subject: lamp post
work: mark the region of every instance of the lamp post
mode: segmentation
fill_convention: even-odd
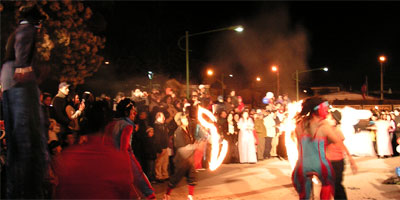
[[[276,95],[278,98],[280,91],[280,83],[279,70],[277,66],[272,66],[272,71],[276,72],[277,74],[277,91]]]
[[[319,70],[328,71],[328,67],[321,67],[323,68],[319,68],[308,70],[301,70],[303,71],[296,70],[295,74],[296,76],[295,81],[296,79],[296,101],[299,101],[299,74],[302,73],[308,72],[315,71]]]
[[[188,99],[189,97],[189,37],[199,35],[206,34],[210,33],[223,31],[228,30],[233,30],[237,32],[241,32],[245,29],[241,26],[239,25],[237,26],[232,26],[223,28],[215,29],[207,31],[191,34],[189,34],[189,31],[185,31],[185,35],[181,37],[178,41],[178,44],[179,48],[183,50],[183,49],[180,45],[181,40],[184,38],[185,38],[186,43],[185,47],[186,57],[186,95]]]
[[[379,57],[380,67],[380,100],[383,100],[383,62],[387,61],[386,60],[386,57],[385,56],[381,56]]]
[[[150,84],[150,92],[152,88],[152,83],[153,75],[154,75],[152,71],[148,71],[148,76]]]

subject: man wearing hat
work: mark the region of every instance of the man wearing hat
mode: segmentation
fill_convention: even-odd
[[[7,133],[7,158],[6,175],[7,183],[6,198],[31,198],[44,198],[44,177],[46,176],[48,160],[49,160],[45,134],[44,117],[40,105],[38,84],[36,82],[35,67],[32,62],[35,55],[35,41],[37,32],[40,30],[41,22],[44,18],[41,13],[39,8],[36,6],[24,6],[19,9],[19,22],[15,31],[9,37],[6,46],[6,51],[4,59],[4,63],[1,69],[1,82],[3,94],[3,103],[5,126],[5,130]]]
[[[54,110],[54,117],[56,121],[60,124],[60,136],[63,137],[66,133],[71,131],[69,128],[70,122],[80,116],[86,105],[82,102],[79,107],[80,108],[76,111],[71,111],[74,113],[68,113],[71,115],[68,115],[66,109],[68,104],[67,99],[67,97],[69,93],[69,87],[70,85],[66,82],[61,82],[59,85],[58,93],[57,94],[54,98],[52,103]]]

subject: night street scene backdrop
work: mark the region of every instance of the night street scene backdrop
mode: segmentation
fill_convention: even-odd
[[[385,98],[397,99],[400,95],[400,84],[397,80],[400,71],[398,53],[400,53],[398,25],[400,2],[356,1],[352,2],[294,1],[177,1],[83,1],[84,6],[91,9],[91,17],[86,22],[88,31],[104,39],[104,48],[100,48],[96,54],[104,58],[98,70],[74,86],[79,91],[92,90],[97,96],[103,93],[113,97],[119,90],[127,93],[136,87],[144,87],[149,84],[148,71],[153,71],[152,85],[162,85],[165,81],[173,78],[185,85],[186,78],[185,51],[179,48],[178,41],[188,30],[190,34],[237,25],[244,26],[244,31],[240,33],[233,31],[223,31],[195,36],[189,38],[190,60],[190,84],[209,84],[213,87],[221,87],[215,77],[223,76],[228,89],[252,89],[263,94],[268,91],[276,92],[276,74],[270,70],[273,65],[279,66],[280,74],[281,93],[286,93],[294,100],[296,91],[294,75],[295,70],[308,70],[328,66],[329,72],[317,71],[300,74],[300,92],[311,92],[310,87],[323,86],[340,87],[342,91],[360,92],[363,84],[367,82],[369,94],[379,97],[380,83],[380,64],[378,59],[380,55],[385,55],[387,59],[383,64],[384,70],[384,91],[391,90],[391,94],[385,94]],[[1,14],[1,51],[4,56],[5,39],[16,25],[10,19],[15,19],[15,2],[2,1]],[[59,79],[48,75],[40,86],[42,90],[56,93]],[[214,77],[206,76],[206,70],[212,68],[215,72]],[[186,47],[184,38],[181,42],[181,47]],[[260,82],[254,81],[257,76],[262,77]]]

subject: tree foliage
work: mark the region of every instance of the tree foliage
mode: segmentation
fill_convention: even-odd
[[[43,74],[45,74],[60,81],[68,81],[74,85],[83,84],[85,79],[91,76],[98,70],[104,59],[102,56],[98,55],[100,49],[103,49],[105,44],[105,37],[98,36],[89,30],[88,26],[88,22],[93,13],[91,9],[82,2],[78,1],[65,0],[61,1],[32,0],[30,1],[18,1],[14,2],[16,9],[23,5],[32,4],[37,4],[41,8],[41,12],[48,17],[43,23],[43,27],[41,31],[38,43],[39,64]],[[18,12],[16,14],[18,18]]]

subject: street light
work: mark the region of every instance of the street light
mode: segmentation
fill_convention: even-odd
[[[383,100],[383,62],[387,61],[386,60],[386,57],[385,56],[381,56],[379,57],[380,67],[380,100]]]
[[[256,77],[256,81],[260,82],[261,80],[261,78],[260,77]]]
[[[328,71],[328,67],[321,67],[323,68],[319,68],[308,70],[301,70],[303,71],[296,70],[295,75],[296,73],[296,101],[299,101],[299,74],[302,73],[314,71],[321,70],[326,72]],[[292,76],[293,78],[293,73]]]
[[[213,74],[213,70],[209,69],[207,71],[207,75],[212,76]]]
[[[152,83],[153,75],[154,75],[152,71],[148,71],[148,76],[150,84],[150,91],[152,88]]]
[[[280,91],[280,81],[279,74],[279,70],[277,66],[272,66],[272,71],[277,73],[277,91],[276,95],[278,98]]]
[[[221,93],[223,97],[224,95],[224,91],[225,87],[224,80],[224,76],[225,76],[223,72],[221,75],[221,79],[220,81],[217,77],[216,80],[221,83],[221,91],[222,89]],[[210,76],[211,76],[215,73],[214,72],[212,69],[208,69],[207,71],[207,75]],[[229,74],[228,76],[232,78],[233,76],[233,74]]]
[[[215,29],[207,31],[191,34],[189,34],[189,31],[185,31],[185,35],[180,37],[180,38],[178,41],[178,45],[181,50],[183,50],[183,49],[180,45],[181,40],[184,38],[185,38],[186,43],[185,47],[186,57],[186,94],[188,99],[189,97],[189,37],[199,35],[206,34],[210,33],[223,31],[228,30],[233,30],[237,32],[241,32],[245,29],[241,26],[240,25],[236,26],[232,26],[223,28]]]

